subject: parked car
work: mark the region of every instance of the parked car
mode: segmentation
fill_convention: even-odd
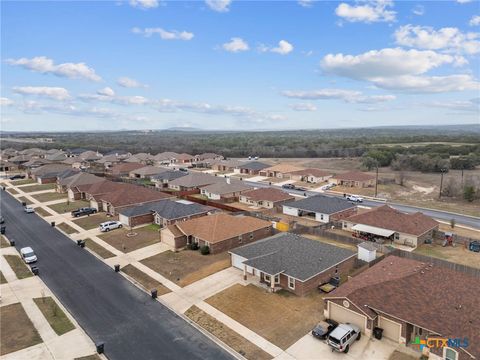
[[[344,324],[339,324],[330,334],[327,339],[327,344],[331,347],[333,351],[348,353],[350,347],[353,342],[360,340],[361,336],[361,332],[359,327],[353,324],[346,323]]]
[[[359,203],[363,202],[363,198],[359,196],[355,195],[348,195],[347,194],[346,199],[353,202],[357,202]]]
[[[338,325],[338,323],[332,320],[328,319],[324,320],[326,321],[322,321],[316,325],[314,329],[312,331],[312,335],[317,338],[321,340],[325,340],[328,336]]]
[[[188,169],[183,167],[178,169],[178,170],[182,172],[186,172],[187,174],[188,170]]]
[[[293,189],[291,190],[295,189],[295,186],[292,184],[285,184],[281,186],[283,187],[281,188],[286,189]]]
[[[97,211],[95,208],[87,207],[83,207],[85,208],[80,208],[75,210],[71,212],[71,215],[74,217],[78,217],[97,213]]]
[[[28,264],[33,263],[37,261],[37,257],[31,247],[25,247],[20,250],[21,258]]]
[[[119,221],[108,221],[100,224],[100,231],[104,232],[108,232],[108,231],[123,227],[122,223]]]
[[[14,175],[9,178],[11,180],[24,179],[25,177],[25,175],[24,175],[16,174],[18,175]]]
[[[294,189],[298,191],[307,191],[308,189],[301,187],[295,187],[294,185]]]
[[[323,190],[328,190],[334,187],[336,185],[332,183],[330,183],[325,185],[324,185],[320,188]]]
[[[36,210],[32,207],[27,205],[27,206],[24,207],[24,211],[27,213],[34,213],[35,211]]]

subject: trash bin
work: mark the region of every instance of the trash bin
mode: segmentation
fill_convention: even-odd
[[[383,329],[378,327],[375,327],[373,330],[374,337],[378,340],[381,340],[383,336]]]
[[[157,289],[152,289],[151,292],[151,297],[154,299],[156,299],[158,295]]]
[[[38,275],[39,274],[39,270],[37,266],[31,266],[31,270],[34,275]]]
[[[10,244],[12,247],[15,246],[15,240],[11,239],[10,242]]]
[[[119,264],[115,264],[114,266],[114,270],[115,272],[119,272],[120,270],[120,265]]]
[[[0,229],[0,234],[3,234],[1,235],[5,234],[6,228],[6,226],[1,226]]]
[[[55,227],[55,221],[52,221],[51,224],[52,227]]]
[[[25,207],[26,206],[26,202],[24,202],[26,201],[22,202],[22,206]]]
[[[99,342],[97,343],[96,344],[96,350],[98,354],[100,354],[104,353],[104,342]]]

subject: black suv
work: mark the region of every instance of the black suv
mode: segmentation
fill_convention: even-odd
[[[94,214],[98,211],[94,208],[88,207],[83,207],[85,208],[80,208],[71,212],[71,215],[74,217],[78,217],[86,215]]]
[[[24,179],[25,177],[25,175],[21,175],[17,174],[18,175],[14,175],[9,178],[11,180]]]

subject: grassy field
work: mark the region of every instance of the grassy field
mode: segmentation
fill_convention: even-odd
[[[439,227],[440,230],[446,232],[452,232],[460,236],[462,236],[480,240],[480,230],[475,230],[467,229],[457,226],[456,226],[452,229],[450,225],[441,223]]]
[[[57,226],[57,227],[66,233],[69,234],[77,233],[77,230],[72,227],[66,223],[62,223],[55,226]]]
[[[28,192],[26,193],[53,189],[55,188],[55,184],[53,183],[49,184],[40,184],[22,187],[21,190],[24,192]]]
[[[143,227],[135,229],[136,230],[117,229],[103,234],[98,237],[117,249],[125,253],[133,251],[160,242],[158,231],[154,230],[148,226]]]
[[[48,207],[56,212],[61,214],[63,213],[70,212],[79,208],[83,207],[87,207],[91,204],[87,201],[79,200],[75,201],[73,201],[51,205],[49,206]]]
[[[32,197],[41,202],[47,202],[55,200],[66,199],[67,199],[67,195],[65,194],[54,192],[49,192],[51,193],[46,193],[34,195],[32,195]]]
[[[115,254],[111,252],[88,237],[86,240],[85,238],[86,243],[85,244],[87,248],[88,248],[104,259],[110,258],[115,256]]]
[[[267,360],[272,359],[272,356],[225,325],[200,309],[196,306],[193,306],[185,312],[185,315],[200,326],[249,360]]]
[[[33,276],[33,274],[24,262],[20,256],[14,255],[3,255],[7,262],[10,266],[16,275],[18,279],[22,279],[27,278]]]
[[[480,268],[480,253],[477,253],[470,251],[462,245],[458,244],[452,248],[452,246],[442,247],[441,245],[433,244],[423,244],[415,249],[414,252],[419,254],[442,259],[452,262],[469,266],[471,267]]]
[[[166,251],[140,261],[141,263],[164,276],[168,279],[183,287],[231,266],[230,265],[230,259],[227,253],[205,255],[201,255],[199,251],[194,251],[187,250],[178,252]]]
[[[7,305],[0,307],[0,317],[3,321],[0,321],[0,355],[5,355],[37,344],[42,343],[42,339],[20,303],[13,304]]]
[[[33,300],[47,320],[52,328],[55,332],[59,336],[64,334],[76,328],[75,327],[55,301],[50,297],[44,297],[40,298],[34,298]]]
[[[35,180],[31,179],[25,179],[21,180],[17,180],[11,181],[11,184],[15,186],[31,184],[35,184],[36,182]]]
[[[154,279],[137,268],[130,264],[120,270],[132,278],[136,281],[147,291],[149,291],[153,289],[157,289],[158,296],[160,296],[171,292],[170,290],[158,281]]]

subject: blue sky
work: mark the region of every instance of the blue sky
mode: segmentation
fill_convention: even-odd
[[[268,129],[329,128],[395,125],[458,124],[480,122],[479,98],[480,46],[480,2],[464,0],[440,1],[291,1],[277,2],[212,0],[190,2],[150,0],[86,2],[1,1],[1,26],[1,106],[3,130],[55,130],[159,129],[177,126],[235,130]]]

